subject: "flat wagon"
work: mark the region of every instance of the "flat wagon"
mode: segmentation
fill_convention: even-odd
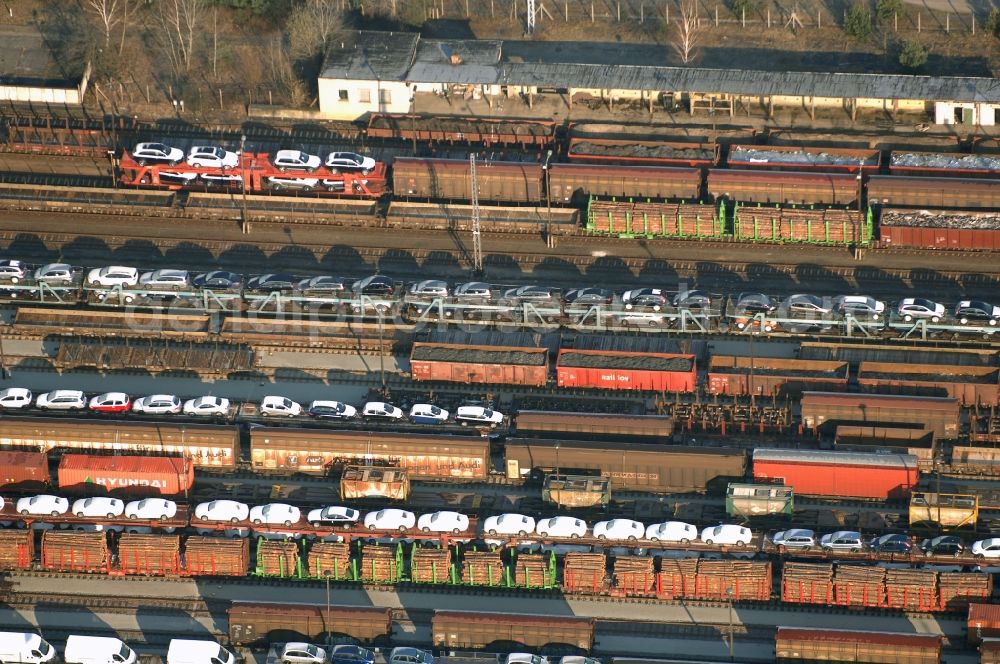
[[[775,639],[775,653],[778,664],[824,661],[855,662],[862,664],[940,664],[943,637],[939,635],[818,629],[807,629],[779,627]]]
[[[644,439],[648,442],[668,442],[674,432],[674,421],[669,416],[655,415],[637,415],[527,410],[519,410],[516,415],[515,424],[517,435],[525,437],[548,437],[580,439],[637,439]]]
[[[43,452],[62,450],[131,453],[146,455],[173,455],[189,457],[197,467],[216,469],[233,469],[239,458],[239,430],[236,426],[87,420],[67,418],[2,418],[0,422],[0,446],[31,449]]]
[[[882,176],[870,176],[867,185],[868,205],[925,206],[950,209],[965,208],[979,209],[1000,207],[1000,180],[926,177]]]
[[[489,440],[474,437],[395,433],[374,431],[323,431],[285,427],[256,427],[250,431],[251,461],[254,470],[264,470],[323,474],[352,465],[387,465],[405,469],[411,479],[446,480],[484,480],[490,469]]]
[[[723,198],[733,201],[760,203],[849,205],[857,202],[860,187],[857,179],[854,175],[782,171],[778,172],[730,169],[709,169],[706,188],[709,196],[717,200]]]
[[[394,194],[398,197],[410,197],[470,201],[471,197],[469,162],[465,160],[398,157],[393,161],[393,178]],[[476,168],[479,187],[479,197],[481,201],[539,202],[545,199],[542,194],[542,168],[540,164],[513,162],[477,162]]]
[[[712,492],[722,495],[730,481],[740,481],[745,477],[747,457],[745,451],[725,448],[704,448],[681,446],[668,446],[640,443],[619,443],[561,440],[532,440],[513,438],[506,440],[506,471],[509,478],[516,479],[531,476],[537,473],[574,473],[581,471],[604,475],[611,480],[613,490],[632,490],[659,493]]]
[[[916,457],[908,455],[859,453],[785,449],[758,449],[753,451],[753,476],[756,481],[778,481],[794,489],[796,495],[811,495],[833,497],[850,497],[886,500],[907,498],[919,480],[919,470]]]
[[[588,652],[593,649],[595,624],[594,618],[562,617],[543,615],[496,613],[481,613],[437,610],[432,616],[432,642],[435,648],[458,648],[508,651],[513,646],[535,649],[557,646],[569,647],[581,652]]]
[[[590,196],[696,200],[701,196],[701,170],[696,168],[679,168],[644,166],[612,166],[592,164],[554,164],[549,167],[548,184],[549,197],[553,203],[583,202]]]
[[[290,604],[255,602],[234,602],[228,610],[230,644],[241,646],[296,640],[323,642],[328,637],[345,636],[368,643],[378,642],[390,638],[392,625],[392,610],[388,608],[342,606],[321,606],[305,604]]]
[[[929,397],[871,394],[848,394],[806,391],[800,402],[802,423],[804,427],[820,431],[827,429],[831,431],[839,424],[854,424],[868,426],[886,423],[919,424],[932,431],[937,439],[953,439],[959,435],[961,422],[961,403],[957,399],[945,397]]]

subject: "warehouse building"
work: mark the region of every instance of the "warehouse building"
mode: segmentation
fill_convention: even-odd
[[[576,44],[571,48],[549,43],[544,50],[530,43],[477,40],[423,40],[417,34],[360,31],[335,46],[328,55],[318,83],[320,110],[325,118],[355,120],[372,113],[418,113],[425,95],[468,100],[482,100],[492,109],[513,98],[532,108],[540,98],[561,97],[569,109],[583,100],[599,100],[610,109],[623,102],[638,103],[651,112],[659,108],[682,109],[692,114],[771,116],[778,109],[801,109],[815,119],[817,111],[840,111],[853,121],[864,110],[910,115],[920,122],[931,116],[936,124],[995,126],[1000,105],[1000,82],[989,78],[737,70],[619,64],[601,45]],[[615,43],[616,52],[633,48]]]

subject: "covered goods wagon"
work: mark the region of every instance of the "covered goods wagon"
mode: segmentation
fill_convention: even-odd
[[[95,456],[75,454],[66,454],[60,460],[57,475],[60,489],[82,493],[123,495],[170,496],[187,493],[194,484],[194,466],[189,459],[178,457],[117,456]]]
[[[931,249],[975,250],[994,251],[1000,249],[1000,214],[994,211],[974,212],[963,210],[919,210],[894,208],[882,210],[879,222],[879,239],[884,246],[913,247]]]
[[[367,643],[381,641],[391,636],[392,620],[392,610],[388,608],[342,606],[326,606],[257,602],[242,602],[236,601],[228,609],[229,637],[232,644],[240,646],[295,640],[323,642],[330,637],[346,636]]]
[[[947,397],[926,397],[866,394],[847,394],[805,391],[800,402],[803,427],[820,431],[833,431],[837,425],[850,424],[869,426],[884,423],[918,424],[933,432],[936,439],[953,439],[959,435],[961,428],[961,404],[958,399]]]
[[[393,160],[393,187],[395,196],[468,201],[472,199],[470,185],[470,165],[468,160],[398,157]],[[477,161],[476,167],[479,201],[539,202],[544,200],[542,189],[542,166],[536,163],[488,161]]]
[[[654,391],[661,392],[692,392],[697,384],[697,372],[694,354],[644,353],[636,352],[563,349],[559,353],[556,364],[557,381],[558,387],[579,387],[605,389]]]
[[[195,466],[218,469],[233,468],[239,458],[239,428],[232,426],[193,424],[178,424],[56,418],[5,418],[0,419],[0,446],[11,448],[27,448],[44,452],[56,450],[97,451],[120,453],[177,455],[190,458]]]
[[[987,366],[983,367],[929,364],[906,364],[875,362],[860,362],[856,380],[862,389],[890,393],[953,397],[965,404],[996,405],[1000,396],[1000,369]]]
[[[547,348],[511,346],[487,346],[426,342],[415,342],[412,347],[410,361],[413,380],[456,382],[467,384],[506,384],[544,386],[549,380],[549,354]]]
[[[591,164],[574,164],[558,163],[549,166],[548,179],[549,200],[553,203],[574,203],[586,201],[587,197],[638,197],[642,198],[698,200],[701,190],[701,170],[697,168],[660,167],[648,166],[614,166]]]
[[[552,438],[636,440],[636,442],[668,442],[673,435],[674,425],[672,417],[661,415],[648,415],[553,411],[519,410],[516,415],[514,426],[518,436]]]
[[[737,144],[730,146],[727,162],[730,168],[749,169],[833,172],[843,173],[878,172],[881,162],[881,151],[873,149],[836,148],[816,146],[781,146],[775,145],[761,146]]]
[[[758,449],[753,451],[753,477],[759,481],[778,481],[794,489],[797,495],[868,498],[885,500],[907,498],[920,479],[916,458],[909,455],[873,454],[784,449]]]
[[[484,480],[490,469],[489,441],[481,438],[452,435],[409,434],[374,431],[332,431],[279,427],[255,427],[250,433],[252,467],[256,470],[272,470],[292,472],[324,473],[350,465],[386,465],[405,469],[411,479],[443,480],[448,479]]]
[[[39,491],[50,483],[49,463],[47,454],[40,452],[34,452],[7,450],[0,450],[0,487],[5,491],[19,491],[30,492]]]
[[[867,179],[868,205],[899,206],[907,207],[922,206],[950,209],[968,208],[973,209],[1000,208],[1000,180],[925,177],[883,176],[873,175]]]
[[[708,369],[707,384],[709,393],[731,395],[798,395],[803,389],[846,390],[849,366],[847,362],[758,357],[730,356],[717,355],[711,357]]]
[[[543,615],[500,613],[480,613],[436,610],[432,618],[432,642],[435,648],[488,649],[499,647],[521,646],[533,649],[560,646],[587,653],[593,648],[595,625],[594,618],[562,617]]]
[[[860,191],[858,180],[855,175],[800,172],[774,172],[732,169],[709,169],[707,181],[708,195],[717,200],[723,198],[733,201],[756,203],[849,205],[857,202]]]
[[[829,661],[840,662],[856,662],[860,664],[940,664],[943,637],[939,635],[902,633],[855,631],[811,628],[807,629],[779,627],[775,639],[775,654],[778,663]]]
[[[739,481],[745,477],[747,454],[742,450],[723,448],[707,448],[636,443],[619,443],[561,440],[534,440],[511,438],[506,441],[506,475],[512,479],[524,478],[534,474],[561,473],[587,474],[586,471],[606,476],[611,480],[612,489],[647,491],[659,493],[716,492],[721,495],[730,481]]]

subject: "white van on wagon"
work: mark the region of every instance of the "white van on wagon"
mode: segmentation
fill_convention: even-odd
[[[0,632],[0,664],[44,664],[55,659],[57,654],[54,648],[38,635],[31,633],[7,632]]]
[[[236,664],[236,658],[233,653],[214,641],[198,640],[172,639],[169,644],[167,656],[167,664]]]
[[[137,660],[136,654],[129,646],[119,639],[111,637],[101,637],[70,635],[67,640],[63,658],[66,664],[134,664]]]

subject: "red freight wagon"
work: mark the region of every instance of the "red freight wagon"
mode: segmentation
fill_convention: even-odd
[[[67,454],[62,457],[58,470],[59,488],[92,493],[98,486],[107,492],[134,495],[178,495],[190,490],[194,482],[194,467],[190,459],[178,457],[102,456]]]
[[[557,383],[559,387],[577,387],[628,390],[645,390],[663,392],[692,392],[698,379],[694,355],[686,354],[625,352],[621,351],[591,351],[571,349],[562,349],[557,360]]]
[[[18,490],[39,490],[51,481],[47,454],[40,452],[10,451],[0,451],[0,487],[7,491]]]
[[[1000,637],[1000,605],[996,604],[973,603],[969,605],[967,628],[967,636],[970,644],[976,644],[987,638],[995,638]]]
[[[549,366],[548,350],[544,348],[505,346],[483,346],[460,344],[415,342],[412,348],[410,360],[412,378],[416,380],[456,382],[461,383],[506,384],[543,386],[548,382]]]
[[[846,452],[832,452],[804,450],[758,449],[753,452],[753,475],[756,480],[769,481],[780,480],[782,484],[792,487],[797,495],[810,495],[883,499],[901,499],[907,497],[920,478],[916,456],[892,454],[887,455]]]
[[[912,664],[939,664],[943,639],[942,635],[838,630],[817,628],[798,628],[778,627],[775,639],[775,652],[777,663],[830,661],[851,662],[866,664],[893,662]]]

